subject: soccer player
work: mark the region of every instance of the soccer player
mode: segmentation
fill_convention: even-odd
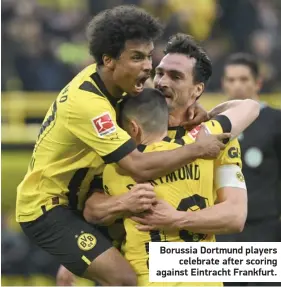
[[[179,220],[186,211],[210,209],[214,206],[213,185],[214,172],[216,176],[215,182],[216,190],[231,189],[239,197],[245,199],[237,207],[242,226],[246,216],[246,188],[241,171],[241,160],[235,160],[238,165],[231,166],[219,165],[213,161],[199,159],[165,176],[150,181],[154,188],[158,201],[169,203],[176,211]],[[173,140],[167,136],[167,124],[169,116],[168,106],[162,93],[155,89],[145,89],[138,97],[127,99],[123,104],[121,115],[122,126],[138,144],[138,149],[145,153],[174,149],[180,146],[194,142],[195,138],[192,132],[180,139]],[[122,249],[126,258],[137,273],[139,286],[159,286],[163,284],[149,283],[148,272],[149,242],[166,241],[174,242],[207,241],[215,241],[214,232],[192,233],[184,227],[170,224],[171,230],[155,230],[151,232],[140,232],[136,227],[136,222],[131,217],[125,217],[124,221],[126,236]],[[104,189],[109,195],[118,196],[129,191],[135,185],[135,181],[130,176],[122,176],[118,173],[117,164],[109,164],[104,168],[103,179]],[[226,115],[223,121],[221,117],[203,124],[210,132],[216,132],[219,126],[226,129],[228,124]],[[178,285],[185,286],[189,283],[168,283],[174,286]],[[201,283],[202,285],[223,285],[216,283]],[[232,177],[224,179],[225,174]],[[190,283],[197,286],[199,283]],[[154,209],[153,205],[150,209]]]
[[[190,36],[182,34],[177,34],[171,38],[166,47],[164,57],[156,69],[156,74],[154,80],[154,85],[164,93],[169,107],[169,136],[178,139],[187,133],[185,129],[179,125],[186,120],[186,116],[182,110],[190,105],[201,95],[208,80],[211,74],[211,64],[210,60],[204,51]],[[162,228],[171,224],[185,228],[192,232],[213,233],[217,234],[224,233],[235,233],[239,232],[243,229],[245,217],[245,213],[239,211],[243,210],[245,202],[245,193],[232,188],[214,188],[214,196],[218,204],[214,207],[204,209],[197,213],[181,213],[170,208],[165,202],[155,206],[154,211],[150,214],[136,220],[144,225],[139,227],[140,230],[150,230]],[[258,103],[254,100],[242,101],[245,105],[243,109],[240,102],[236,102],[237,106],[228,111],[228,119],[225,117],[226,113],[222,111],[225,105],[220,105],[209,113],[211,119],[215,113],[222,112],[220,116],[218,117],[220,122],[225,122],[221,126],[222,130],[227,131],[231,130],[232,135],[236,136],[255,120],[259,113]],[[240,148],[238,140],[234,138],[228,144],[226,148],[215,162],[217,166],[222,166],[216,174],[224,174],[219,178],[223,178],[227,181],[223,183],[231,187],[232,180],[235,180],[235,176],[241,157]],[[197,128],[190,132],[196,137],[198,130]],[[221,131],[220,126],[216,124],[217,132]],[[230,124],[229,118],[233,118]]]
[[[144,11],[133,7],[123,6],[107,10],[94,17],[89,27],[89,42],[90,52],[96,63],[87,67],[75,77],[60,93],[48,111],[40,131],[27,172],[17,191],[16,218],[25,233],[33,242],[53,256],[70,271],[79,276],[98,281],[103,285],[135,285],[135,275],[129,264],[104,236],[96,228],[85,221],[81,213],[88,189],[97,184],[95,178],[103,172],[104,164],[115,162],[137,180],[142,181],[168,173],[197,158],[214,158],[224,146],[219,140],[228,136],[209,137],[203,141],[171,151],[156,152],[149,155],[139,152],[130,136],[117,125],[115,107],[124,92],[134,95],[142,91],[144,82],[149,76],[151,69],[151,55],[153,48],[153,41],[161,32],[161,27],[155,19]],[[147,199],[152,192],[152,187],[148,185],[135,186],[137,193]],[[165,165],[162,164],[165,157]]]
[[[281,183],[281,111],[270,107],[260,101],[258,94],[262,84],[259,72],[259,67],[257,59],[252,55],[242,53],[238,53],[230,56],[225,65],[222,81],[223,88],[226,95],[229,99],[253,99],[260,102],[260,114],[256,121],[249,126],[239,137],[243,158],[243,170],[247,184],[248,194],[248,215],[245,227],[242,233],[238,234],[225,235],[217,237],[219,241],[260,242],[281,242],[281,223],[280,219],[281,209],[280,203]],[[255,283],[250,285],[273,285],[280,286],[280,283]],[[248,285],[248,283],[243,283],[243,285]],[[232,285],[229,282],[225,284]],[[237,283],[232,284],[237,285]]]
[[[169,130],[168,134],[171,138],[175,138],[179,139],[188,132],[179,124],[184,124],[188,120],[184,111],[200,97],[212,72],[212,68],[211,63],[208,57],[201,47],[197,45],[190,36],[182,34],[176,34],[169,42],[165,51],[166,55],[162,60],[156,70],[154,85],[164,93],[169,109]],[[223,131],[230,132],[235,136],[239,134],[244,129],[255,120],[259,112],[259,104],[252,100],[244,101],[233,101],[218,106],[209,113],[209,117],[212,118],[220,113],[219,120],[225,123],[222,126],[217,123],[216,127],[217,134]],[[238,209],[234,207],[244,202],[244,195],[238,196],[234,193],[227,191],[225,195],[220,198],[225,203],[220,206],[219,212],[211,211],[210,218],[204,218],[193,224],[200,226],[208,227],[209,220],[214,222],[215,228],[223,230],[223,232],[233,232],[242,228],[243,218],[237,217]],[[114,209],[119,198],[109,197],[101,193],[94,193],[86,202],[84,212],[85,219],[90,222],[109,222],[115,219],[117,213]],[[236,164],[240,159],[240,147],[237,139],[233,139],[228,145],[228,147],[221,155],[218,164]],[[198,132],[198,128],[192,131],[195,138]],[[226,111],[228,116],[233,120],[229,123],[229,118],[225,117]],[[189,125],[193,125],[192,121],[189,121]]]
[[[182,110],[188,108],[201,94],[207,81],[211,75],[211,62],[188,35],[179,35],[170,43],[178,43],[178,36],[183,38],[178,45],[184,47],[177,53],[172,53],[166,57],[177,57],[172,71],[167,70],[164,77],[156,74],[155,84],[165,92],[167,103],[171,103],[170,108],[170,121],[174,126],[187,121],[186,115]],[[89,222],[109,224],[119,217],[130,210],[123,209],[121,204],[123,195],[117,196],[109,196],[105,194],[100,190],[102,192],[95,192],[86,202],[84,212],[84,217]],[[225,197],[225,202],[220,208],[217,216],[215,211],[211,211],[215,228],[220,228],[226,232],[231,232],[242,229],[243,225],[244,215],[238,207],[243,204],[245,199],[243,194],[236,199],[236,194]],[[258,104],[250,100],[248,101],[240,101],[224,104],[211,111],[210,115],[213,117],[216,113],[220,113],[227,109],[232,105],[233,109],[230,113],[235,120],[232,124],[231,132],[236,134],[249,125],[257,116],[259,111]],[[230,159],[227,153],[221,158],[221,162],[225,162],[234,163],[239,162],[239,146],[234,140],[234,146],[229,146],[229,153],[234,157]],[[178,129],[177,136],[181,137],[186,133],[183,127],[173,127],[170,132],[175,133]],[[230,124],[228,120],[221,115],[220,119],[226,123],[226,130],[230,132]],[[151,202],[143,201],[142,209],[145,210],[151,206]],[[204,219],[204,227],[208,226],[208,215]],[[222,130],[219,124],[216,124],[217,132],[221,132]],[[179,118],[177,123],[173,124],[177,115],[177,110]],[[61,270],[58,277],[66,271]],[[180,101],[178,105],[174,105],[178,101]],[[191,96],[193,100],[188,100]],[[173,106],[177,107],[173,111]],[[191,121],[191,125],[196,124]],[[222,213],[222,218],[218,215]],[[167,78],[171,80],[168,83]],[[159,83],[160,79],[164,80]],[[202,225],[202,221],[198,222]],[[180,60],[177,58],[181,56]]]

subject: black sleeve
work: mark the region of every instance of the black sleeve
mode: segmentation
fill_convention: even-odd
[[[232,129],[232,125],[230,120],[227,116],[223,115],[218,115],[213,119],[219,122],[222,128],[224,134],[225,133],[230,133]],[[225,144],[227,144],[229,141],[229,139],[224,139],[223,142]]]
[[[102,158],[106,164],[118,162],[119,161],[133,151],[136,147],[136,145],[132,138],[131,138],[121,146],[114,151],[109,154],[105,156],[102,156]]]
[[[223,115],[218,115],[213,119],[219,122],[222,128],[224,133],[230,133],[232,129],[232,125],[231,122],[227,116]]]

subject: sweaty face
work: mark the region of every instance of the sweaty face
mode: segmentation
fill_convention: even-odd
[[[243,99],[250,98],[256,95],[259,89],[259,85],[257,81],[251,72],[250,68],[244,65],[229,65],[225,67],[224,73],[223,82],[222,81],[224,91],[228,97],[228,98],[233,99]]]
[[[176,54],[168,54],[163,58],[158,66],[157,65],[154,81],[154,87],[162,91],[165,97],[170,110],[173,110],[179,108],[187,108],[195,102],[196,98],[196,85],[193,81],[193,68],[196,62],[195,58],[188,58],[186,55],[174,53]]]
[[[149,78],[152,67],[152,52],[154,47],[152,42],[146,42],[140,41],[130,40],[126,42],[124,50],[116,61],[116,63],[113,75],[114,81],[122,90],[128,93],[135,95],[139,93],[144,89],[144,85],[145,81]]]

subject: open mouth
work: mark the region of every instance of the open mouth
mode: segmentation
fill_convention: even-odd
[[[146,81],[146,80],[150,77],[146,75],[146,76],[141,77],[137,79],[135,86],[135,90],[138,94],[139,93],[144,89],[144,85]]]

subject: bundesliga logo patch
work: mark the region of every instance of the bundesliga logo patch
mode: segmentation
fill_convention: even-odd
[[[115,132],[116,131],[116,127],[113,122],[109,113],[107,111],[99,116],[94,118],[91,120],[94,128],[98,135],[102,137],[110,134]]]

